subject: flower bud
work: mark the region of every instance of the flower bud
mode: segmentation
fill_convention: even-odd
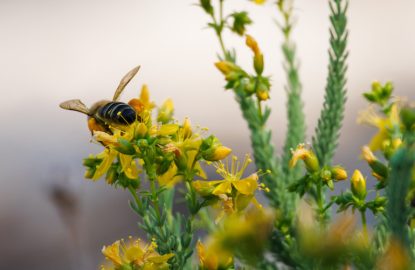
[[[309,149],[305,148],[305,144],[299,144],[296,149],[297,150],[292,150],[292,157],[289,163],[289,167],[293,168],[300,159],[303,160],[306,166],[307,171],[311,173],[316,172],[320,170],[320,167],[319,162],[314,152]]]
[[[250,35],[246,35],[246,45],[253,51],[254,55],[258,55],[262,53],[261,52],[258,45],[257,41],[251,36]]]
[[[183,135],[184,139],[189,138],[191,137],[192,133],[191,125],[190,120],[190,119],[186,117],[183,123],[182,129],[183,131]]]
[[[117,174],[117,168],[113,166],[111,166],[107,172],[106,177],[106,182],[111,185],[112,184],[114,184],[117,179],[118,175]]]
[[[215,63],[215,66],[223,73],[221,74],[227,75],[232,72],[239,71],[239,70],[238,66],[231,62],[227,61],[222,61]]]
[[[347,177],[347,172],[343,167],[339,166],[334,166],[331,170],[333,179],[337,181],[346,180],[348,176]]]
[[[121,153],[127,155],[132,155],[136,153],[136,151],[132,143],[131,143],[127,140],[123,138],[119,138],[117,147],[115,147],[116,150]]]
[[[320,176],[322,180],[327,182],[328,181],[332,179],[332,174],[330,170],[324,169],[323,169],[320,174]]]
[[[364,199],[365,198],[367,193],[366,190],[366,181],[365,179],[359,170],[355,170],[351,178],[351,189],[353,194],[360,199]]]
[[[377,160],[370,148],[368,146],[364,146],[362,149],[362,151],[363,159],[367,161],[369,164],[375,162],[373,161]]]
[[[223,146],[217,146],[213,151],[212,155],[208,156],[205,157],[205,160],[212,161],[218,161],[223,159],[227,157],[232,151],[230,148]]]
[[[257,54],[259,55],[255,55],[253,59],[254,63],[254,68],[257,74],[260,75],[261,75],[264,69],[264,59],[263,54]]]
[[[95,168],[88,168],[85,172],[84,177],[87,179],[92,179],[95,173]]]
[[[174,111],[174,105],[172,100],[171,99],[167,99],[163,104],[158,111],[157,121],[163,123],[163,124],[167,123],[172,120]]]
[[[388,169],[386,165],[385,165],[376,158],[372,152],[369,147],[365,146],[362,150],[363,157],[368,163],[372,170],[372,174],[377,180],[381,181],[385,180],[388,176]]]
[[[161,136],[167,136],[175,134],[178,131],[179,127],[177,124],[167,124],[160,126],[160,127],[157,133]]]
[[[139,123],[136,127],[135,131],[134,132],[135,137],[141,137],[141,138],[145,136],[146,135],[148,130],[147,126],[143,123]]]

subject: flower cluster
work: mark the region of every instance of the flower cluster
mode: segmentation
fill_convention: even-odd
[[[168,260],[174,256],[174,254],[167,254],[161,255],[156,252],[157,245],[154,241],[150,244],[147,245],[140,240],[129,237],[129,241],[127,243],[123,240],[118,240],[109,246],[103,246],[102,252],[106,258],[112,265],[110,266],[101,266],[102,270],[151,270],[165,270],[169,269]]]

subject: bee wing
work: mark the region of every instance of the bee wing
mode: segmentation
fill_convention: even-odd
[[[126,86],[137,73],[139,71],[140,67],[139,65],[128,72],[121,80],[115,92],[113,97],[113,101],[117,101],[119,98],[122,92]]]
[[[59,106],[63,109],[77,111],[85,114],[88,115],[90,114],[89,110],[86,106],[86,105],[82,103],[79,99],[72,99],[74,100],[69,100],[61,103]]]

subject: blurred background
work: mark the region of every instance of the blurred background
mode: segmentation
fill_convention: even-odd
[[[129,193],[105,185],[104,180],[94,183],[83,179],[82,158],[102,149],[91,142],[84,115],[61,110],[57,105],[66,99],[79,98],[88,106],[100,99],[111,98],[120,78],[133,67],[140,64],[142,69],[126,90],[122,99],[127,100],[137,95],[142,84],[148,83],[154,101],[159,104],[170,96],[174,101],[178,120],[190,115],[192,122],[207,127],[238,155],[250,151],[249,133],[232,94],[223,90],[224,80],[213,64],[219,47],[213,31],[205,28],[208,18],[196,5],[197,0],[126,0],[122,1],[0,0],[0,89],[1,93],[0,120],[2,124],[0,135],[1,156],[0,169],[0,269],[96,269],[103,260],[100,250],[104,244],[109,244],[120,238],[138,234],[137,219],[128,206]],[[356,124],[357,113],[367,105],[361,96],[373,80],[393,81],[398,95],[415,99],[415,0],[363,0],[351,1],[349,10],[350,48],[348,79],[348,97],[344,125],[335,162],[342,164],[351,170],[355,168],[367,169],[359,158],[360,148],[374,133],[374,129]],[[298,22],[294,34],[301,63],[300,72],[304,87],[303,95],[309,138],[311,138],[322,104],[327,71],[328,27],[328,1],[297,0],[295,5]],[[225,5],[226,13],[244,9],[249,11],[255,23],[247,31],[258,40],[265,54],[266,64],[265,73],[272,76],[273,85],[269,104],[274,109],[269,123],[273,131],[275,145],[280,153],[285,133],[285,78],[281,62],[280,46],[282,38],[274,19],[280,19],[273,4],[257,6],[243,0],[226,0]],[[251,55],[241,39],[228,34],[224,43],[238,49],[240,62],[249,68]]]

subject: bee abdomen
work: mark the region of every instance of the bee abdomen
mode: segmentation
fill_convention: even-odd
[[[137,119],[137,115],[135,110],[129,105],[125,103],[121,102],[109,102],[109,103],[100,108],[97,113],[98,117],[105,122],[110,124],[114,124],[127,125],[133,123]]]

